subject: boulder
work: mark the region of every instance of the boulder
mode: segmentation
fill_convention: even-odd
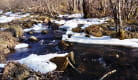
[[[85,29],[85,33],[88,34],[98,37],[104,36],[103,35],[103,30],[100,26],[96,25],[91,25],[93,26],[90,26]]]
[[[4,62],[5,60],[6,55],[10,53],[14,48],[17,43],[16,41],[18,41],[12,36],[13,35],[9,32],[2,31],[1,33],[0,31],[0,62]]]
[[[2,78],[2,80],[23,80],[29,76],[30,74],[29,69],[24,65],[19,64],[19,63],[14,62],[10,62],[5,66]]]

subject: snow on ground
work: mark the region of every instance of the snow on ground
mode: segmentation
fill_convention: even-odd
[[[48,28],[48,26],[46,26],[40,23],[36,24],[34,24],[33,27],[24,29],[24,32],[34,31],[34,32],[38,33],[44,30],[47,30]]]
[[[3,12],[3,10],[0,10],[0,14],[4,13]]]
[[[29,47],[29,44],[25,43],[19,43],[21,44],[17,44],[15,47],[15,49],[25,48]]]
[[[29,68],[37,72],[46,73],[51,72],[55,70],[56,70],[57,66],[56,64],[50,61],[50,59],[54,58],[55,57],[63,57],[69,54],[67,53],[63,54],[59,54],[55,53],[54,54],[40,55],[32,54],[29,56],[20,60],[18,60],[19,63],[27,65]]]
[[[3,31],[7,29],[8,28],[0,28],[0,31]]]
[[[0,64],[0,68],[4,68],[6,64]]]
[[[134,47],[138,47],[138,39],[126,39],[122,40],[115,38],[110,38],[110,36],[96,37],[91,36],[90,38],[83,36],[80,34],[80,36],[78,35],[79,36],[74,36],[74,33],[73,36],[70,38],[69,39],[67,35],[63,35],[63,40],[71,42],[75,42],[89,44],[96,44],[111,45],[117,45],[121,46]]]
[[[77,13],[75,14],[70,14],[60,15],[57,17],[62,18],[82,18],[83,16],[83,14],[81,13]]]
[[[13,20],[18,19],[29,16],[30,14],[29,13],[23,14],[22,15],[19,11],[18,13],[7,12],[3,14],[0,16],[0,23],[7,23],[12,21]]]
[[[59,24],[63,24],[63,25],[59,27],[62,28],[63,28],[67,30],[66,34],[63,35],[62,40],[73,42],[83,43],[90,44],[97,44],[112,45],[126,46],[131,47],[138,47],[138,39],[126,39],[122,40],[115,38],[111,38],[110,36],[96,37],[92,36],[88,38],[89,37],[85,37],[86,34],[84,33],[76,33],[72,32],[72,28],[74,28],[78,26],[78,24],[82,24],[84,25],[80,28],[84,29],[89,26],[91,25],[98,24],[106,23],[104,22],[106,21],[110,18],[91,18],[83,19],[82,16],[79,16],[75,14],[71,14],[73,15],[61,15],[58,17],[64,17],[66,16],[68,18],[75,18],[70,20],[65,20],[57,21],[55,20],[54,22]],[[69,39],[68,35],[72,35],[71,36]]]

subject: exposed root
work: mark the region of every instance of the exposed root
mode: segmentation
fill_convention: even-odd
[[[70,66],[76,71],[80,74],[82,73],[73,65],[68,57],[66,58]]]

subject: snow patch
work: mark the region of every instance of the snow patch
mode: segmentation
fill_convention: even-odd
[[[56,70],[57,66],[56,64],[50,61],[50,59],[54,58],[55,57],[63,57],[67,55],[69,53],[61,54],[54,53],[54,54],[40,55],[32,54],[29,56],[20,60],[18,60],[19,63],[27,65],[29,68],[37,72],[46,73],[51,72],[55,70]]]
[[[0,10],[0,14],[4,13],[3,12],[3,10]]]
[[[4,68],[6,64],[0,64],[0,68]]]
[[[24,32],[35,31],[33,32],[39,33],[43,31],[43,30],[47,30],[48,28],[48,26],[46,26],[40,23],[33,25],[33,27],[31,28],[24,29]]]
[[[73,14],[69,15],[60,15],[58,16],[64,19],[64,17],[69,18],[75,18],[70,20],[55,21],[55,23],[61,24],[62,23],[63,25],[59,27],[67,30],[66,35],[65,33],[62,37],[62,40],[73,42],[83,43],[88,44],[96,44],[111,45],[117,45],[121,46],[134,47],[138,47],[138,39],[126,39],[122,40],[115,38],[111,38],[110,36],[96,37],[93,36],[87,37],[84,36],[87,34],[83,33],[76,33],[72,32],[72,28],[74,28],[78,26],[78,24],[84,24],[81,27],[81,29],[85,29],[87,27],[91,25],[98,24],[106,23],[105,21],[109,20],[109,18],[108,17],[104,18],[89,18],[85,19],[81,18],[84,16],[80,16],[77,14]],[[71,37],[68,36],[71,35]]]
[[[8,28],[0,28],[0,31],[3,31],[7,29]]]
[[[74,14],[70,14],[60,15],[57,17],[62,18],[82,18],[84,16],[83,13],[78,13]]]
[[[0,23],[7,23],[12,21],[16,19],[18,19],[29,16],[31,14],[27,13],[25,14],[17,13],[8,12],[4,13],[4,14],[0,16]]]
[[[21,43],[17,45],[16,44],[15,49],[25,48],[29,47],[29,44],[23,43]]]
[[[115,38],[111,38],[110,36],[96,37],[92,36],[88,37],[85,37],[84,34],[75,33],[73,34],[72,35],[69,39],[68,37],[69,36],[65,34],[65,36],[64,34],[62,40],[68,41],[71,42],[75,42],[89,44],[95,44],[110,45],[117,45],[121,46],[134,47],[138,47],[138,39],[126,39],[122,40]]]

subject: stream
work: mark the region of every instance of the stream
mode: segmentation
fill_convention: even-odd
[[[106,77],[104,80],[138,80],[138,63],[137,65],[138,59],[138,50],[137,48],[133,48],[120,46],[115,46],[109,45],[111,46],[105,45],[100,45],[88,44],[78,43],[72,42],[73,45],[67,50],[64,50],[60,49],[59,44],[59,43],[62,39],[62,37],[63,31],[59,30],[52,30],[47,24],[43,24],[43,27],[47,27],[47,29],[45,29],[49,32],[46,34],[38,33],[30,34],[27,32],[24,33],[24,39],[21,40],[21,43],[25,43],[29,44],[29,48],[25,48],[17,49],[7,57],[7,60],[11,61],[14,60],[19,60],[23,58],[25,58],[32,54],[43,55],[51,53],[65,53],[70,51],[74,51],[75,55],[75,58],[76,62],[75,67],[81,72],[79,73],[70,67],[67,68],[63,74],[61,79],[59,80],[98,80],[105,74],[113,70],[116,70],[116,72]],[[30,36],[34,36],[38,38],[38,41],[34,42],[33,42],[29,40]],[[61,37],[58,38],[56,37],[57,35]]]

